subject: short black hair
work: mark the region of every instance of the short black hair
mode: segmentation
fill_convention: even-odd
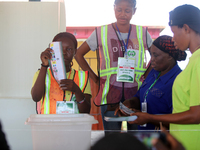
[[[59,33],[53,38],[53,42],[58,40],[58,39],[63,37],[70,38],[73,42],[76,50],[77,48],[77,41],[76,37],[72,34],[68,32],[61,32]]]
[[[187,4],[183,4],[185,5],[181,5],[177,7],[169,13],[169,26],[177,26],[181,28],[182,28],[182,25],[186,24],[193,30],[197,33],[200,33],[200,12],[199,8],[198,8],[195,6]]]
[[[148,149],[144,143],[143,143],[133,135],[130,133],[121,133],[115,132],[117,133],[111,133],[105,136],[100,139],[95,143],[91,146],[90,150],[124,150],[148,150]]]
[[[137,7],[136,6],[136,0],[124,0],[127,1],[133,5],[133,8]],[[115,0],[114,4],[116,5],[123,0]]]

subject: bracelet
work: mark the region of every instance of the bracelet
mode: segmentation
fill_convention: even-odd
[[[45,65],[41,64],[42,67],[44,67],[48,68],[49,66],[50,65]]]
[[[82,104],[85,100],[85,96],[84,99],[78,102],[79,101],[75,101],[79,104]]]

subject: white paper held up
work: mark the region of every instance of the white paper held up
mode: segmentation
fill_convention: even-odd
[[[53,75],[56,80],[58,81],[62,79],[66,79],[66,71],[64,61],[63,55],[62,44],[61,42],[53,42],[51,43],[50,44],[50,48],[55,52],[52,52],[52,59],[48,62],[50,62],[50,67]]]

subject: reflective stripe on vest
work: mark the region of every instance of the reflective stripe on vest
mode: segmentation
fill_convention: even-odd
[[[78,77],[79,81],[79,85],[78,85],[80,88],[82,92],[83,92],[86,86],[87,82],[86,74],[87,76],[88,74],[88,72],[80,71],[75,71],[79,73],[78,74],[79,79]]]
[[[51,74],[49,73],[51,73],[49,69],[47,69],[47,72],[45,80],[46,87],[45,90],[44,105],[44,114],[49,114],[50,112],[50,103],[49,99],[50,93],[49,95],[50,90],[51,80]]]
[[[57,81],[54,78],[52,79],[51,74],[51,73],[50,69],[47,69],[47,72],[45,80],[46,87],[45,90],[45,95],[43,100],[41,104],[44,103],[43,106],[44,104],[44,114],[50,114],[50,90],[51,82],[53,82],[52,80],[55,80],[54,82],[55,82]],[[84,92],[86,86],[88,81],[88,71],[76,71],[75,69],[75,73],[73,81],[78,85],[82,92]],[[72,92],[70,92],[70,95],[66,96],[66,100],[69,101],[71,101],[73,96]],[[68,91],[66,91],[65,96],[67,92]]]
[[[106,69],[102,70],[100,68],[100,77],[107,76],[104,87],[102,94],[101,106],[102,105],[107,104],[107,97],[106,99],[109,89],[109,87],[110,83],[109,83],[111,75],[113,74],[117,74],[117,67],[114,67],[110,68],[110,58],[108,49],[107,38],[107,25],[103,26],[101,26],[101,39],[104,56],[106,67]],[[145,54],[144,48],[143,39],[142,40],[143,34],[142,27],[140,26],[136,26],[137,37],[139,45],[139,52],[138,65],[139,66],[135,67],[135,75],[136,75],[135,79],[138,84],[138,88],[140,87],[142,82],[140,81],[139,80],[144,73],[146,69],[144,68],[143,67],[144,54]]]
[[[110,58],[108,50],[107,39],[107,24],[106,26],[102,26],[101,29],[101,36],[103,51],[106,64],[106,70],[102,71],[100,68],[100,75],[103,71],[104,75],[105,73],[107,77],[106,79],[104,88],[102,94],[102,99],[101,104],[106,104],[107,102],[107,97],[106,99],[109,89],[109,82],[111,75],[111,74],[106,73],[110,71]],[[101,75],[100,76],[101,78]]]
[[[135,73],[136,75],[135,79],[138,84],[138,90],[139,88],[142,84],[142,82],[140,80],[141,76],[143,75],[146,70],[147,69],[143,68],[144,62],[143,63],[145,51],[144,48],[144,46],[142,36],[143,38],[143,33],[142,26],[136,26],[137,34],[137,36],[139,44],[139,54],[138,65],[135,69]]]
[[[114,67],[112,68],[101,70],[100,75],[100,77],[107,76],[108,75],[117,74],[117,67]]]

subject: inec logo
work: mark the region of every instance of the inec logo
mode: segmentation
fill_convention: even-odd
[[[137,54],[136,53],[133,49],[132,51],[128,51],[128,55],[129,57],[133,57]]]

